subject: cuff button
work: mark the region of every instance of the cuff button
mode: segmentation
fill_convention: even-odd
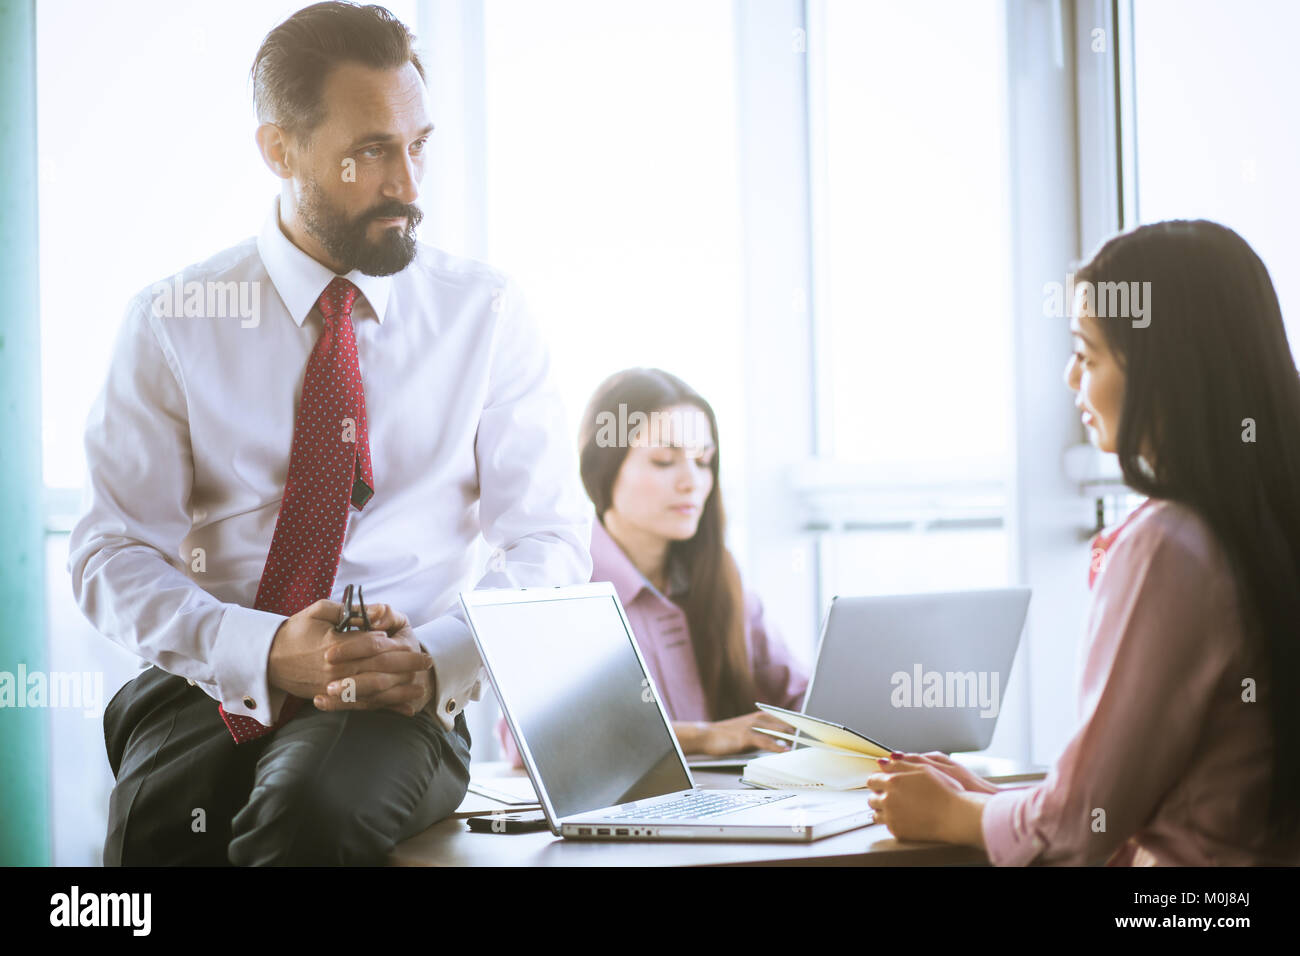
[[[450,698],[446,703],[445,708],[446,712],[450,714],[454,712],[456,708],[456,702],[454,698]]]
[[[255,700],[250,696],[245,696],[242,701],[245,706],[250,709],[256,709],[257,706]]]

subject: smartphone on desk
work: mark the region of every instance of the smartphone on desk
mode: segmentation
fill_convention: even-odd
[[[543,831],[549,828],[544,812],[540,810],[513,812],[494,811],[490,813],[466,818],[469,828],[476,832],[503,833],[518,833]]]

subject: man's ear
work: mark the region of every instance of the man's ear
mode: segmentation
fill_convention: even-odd
[[[263,123],[256,130],[255,139],[265,164],[274,174],[283,179],[293,178],[292,166],[294,159],[288,137],[284,130],[272,123]]]

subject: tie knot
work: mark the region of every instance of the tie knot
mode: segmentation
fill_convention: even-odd
[[[353,304],[359,292],[359,288],[344,277],[335,277],[327,287],[320,297],[317,304],[323,316],[328,322],[333,322],[337,318],[349,318]]]

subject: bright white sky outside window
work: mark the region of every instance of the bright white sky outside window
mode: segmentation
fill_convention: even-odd
[[[580,416],[597,385],[614,371],[633,366],[658,366],[684,379],[714,405],[724,452],[723,484],[728,493],[739,483],[743,448],[741,333],[742,307],[734,42],[731,0],[665,0],[653,3],[611,3],[606,0],[487,0],[485,5],[487,237],[490,261],[516,278],[547,336],[571,423],[568,441],[575,447]]]
[[[816,216],[814,262],[820,276],[821,370],[821,453],[842,462],[861,462],[861,478],[873,484],[952,483],[1004,480],[1010,470],[1011,396],[1010,233],[1007,186],[1005,25],[999,0],[932,0],[904,3],[821,0],[812,6],[811,54],[812,168]],[[830,532],[821,536],[820,607],[837,594],[904,593],[1005,585],[1009,572],[1006,529],[930,531],[918,526],[910,530]]]
[[[1300,60],[1295,48],[1300,32],[1300,4],[1287,0],[1238,0],[1230,4],[1208,0],[1143,0],[1135,4],[1134,23],[1139,219],[1144,222],[1205,217],[1233,228],[1254,248],[1266,265],[1279,296],[1293,353],[1300,356],[1300,239],[1295,215],[1300,208]]]
[[[829,0],[814,7],[824,19],[824,56],[815,59],[810,94],[825,137],[813,170],[821,225],[816,261],[826,292],[819,315],[825,327],[824,374],[830,375],[829,430],[823,428],[824,454],[869,464],[876,477],[921,475],[939,480],[1003,477],[1010,448],[1010,343],[1005,50],[1002,4],[996,0],[957,0],[892,3]]]

